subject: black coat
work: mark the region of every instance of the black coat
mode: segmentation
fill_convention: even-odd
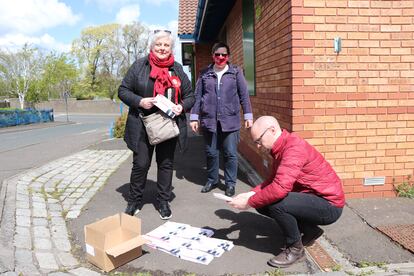
[[[118,96],[125,104],[129,106],[129,110],[125,130],[124,140],[130,150],[137,152],[137,144],[140,139],[144,139],[148,143],[147,135],[140,116],[140,113],[148,114],[157,111],[156,106],[149,110],[142,109],[139,105],[142,98],[147,97],[153,97],[153,92],[154,80],[149,77],[151,67],[147,56],[139,59],[132,64],[122,82],[118,90]],[[170,69],[172,74],[178,76],[181,81],[181,96],[179,102],[183,107],[183,111],[181,115],[175,117],[180,130],[180,133],[178,141],[181,151],[185,150],[187,143],[187,125],[185,113],[190,111],[195,101],[194,95],[191,84],[187,76],[182,67],[179,63],[175,62]]]

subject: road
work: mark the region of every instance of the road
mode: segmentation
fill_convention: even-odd
[[[46,163],[82,150],[89,146],[97,143],[109,138],[109,129],[111,124],[117,116],[117,114],[69,114],[69,122],[66,122],[66,114],[55,114],[55,123],[37,124],[0,129],[0,185],[7,178],[29,169],[40,166]]]

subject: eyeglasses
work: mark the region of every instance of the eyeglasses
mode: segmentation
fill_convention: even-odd
[[[226,57],[229,55],[226,53],[214,53],[214,56],[216,57],[223,56],[221,57]]]
[[[272,128],[273,127],[270,127],[266,128],[263,132],[259,137],[259,138],[254,141],[255,144],[262,145],[262,142],[261,141],[263,137],[268,130]]]
[[[154,30],[154,34],[158,33],[159,32],[165,32],[170,34],[173,33],[169,30],[160,30],[156,29],[158,30]]]

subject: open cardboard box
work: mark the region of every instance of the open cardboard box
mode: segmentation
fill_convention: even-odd
[[[106,272],[110,271],[142,255],[142,250],[141,246],[147,242],[141,236],[141,221],[139,218],[122,213],[107,217],[103,219],[85,226],[84,228],[86,248],[87,260]]]

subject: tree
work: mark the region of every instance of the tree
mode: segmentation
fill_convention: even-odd
[[[137,22],[132,23],[132,24],[121,26],[113,34],[113,36],[108,39],[104,49],[105,54],[103,56],[101,67],[100,81],[107,91],[109,97],[113,99],[124,75],[132,63],[134,61],[138,58],[142,57],[146,52],[148,41],[148,31],[144,26]]]
[[[135,23],[123,26],[116,24],[103,25],[94,27],[89,27],[82,31],[81,37],[72,43],[72,51],[77,57],[84,71],[84,77],[81,83],[77,86],[84,90],[81,92],[85,95],[93,94],[108,97],[112,99],[115,97],[116,91],[124,75],[132,63],[136,59],[146,54],[148,47],[148,41],[149,33],[148,29],[136,21]],[[78,97],[83,97],[79,94]]]
[[[74,84],[78,79],[79,75],[79,71],[76,65],[74,60],[69,57],[68,54],[63,53],[59,54],[51,53],[45,58],[44,71],[41,81],[41,85],[42,89],[47,96],[47,99],[54,98],[61,98],[64,92],[71,92]]]
[[[93,89],[97,82],[97,76],[100,63],[102,59],[105,54],[105,50],[106,44],[118,27],[118,24],[109,24],[93,27],[89,27],[85,29],[81,32],[81,37],[72,43],[72,50],[74,54],[78,57],[80,63],[84,64],[86,69],[86,76],[90,83],[91,88]]]
[[[134,22],[131,24],[125,25],[122,29],[122,37],[123,35],[122,45],[118,48],[120,49],[125,61],[124,64],[124,75],[126,71],[135,60],[143,56],[147,53],[148,49],[149,39],[149,30],[139,22]]]
[[[8,86],[6,82],[6,80],[1,77],[0,78],[0,97],[7,96],[8,94],[7,92]],[[0,68],[0,76],[2,71]]]
[[[36,48],[32,48],[27,44],[25,44],[22,49],[14,53],[7,51],[0,52],[0,78],[2,78],[6,85],[8,92],[11,96],[18,96],[21,108],[24,108],[26,95],[27,95],[30,89],[37,89],[34,85],[39,79],[39,77],[42,73],[42,69],[43,57],[41,52]]]

